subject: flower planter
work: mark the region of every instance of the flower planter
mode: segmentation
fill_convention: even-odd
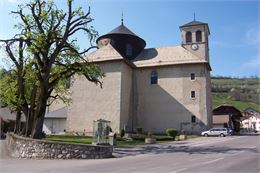
[[[187,140],[187,135],[180,135],[179,138],[179,140]]]
[[[145,138],[145,144],[155,144],[156,142],[156,138]]]

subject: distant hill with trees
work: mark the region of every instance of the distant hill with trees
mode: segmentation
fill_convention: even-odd
[[[249,78],[237,78],[218,76],[216,77],[212,77],[212,98],[213,108],[214,108],[222,104],[228,104],[233,105],[239,109],[241,111],[242,111],[247,108],[250,107],[258,111],[260,111],[260,78],[256,76],[253,76]]]

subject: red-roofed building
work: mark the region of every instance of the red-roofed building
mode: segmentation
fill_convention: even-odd
[[[242,123],[243,128],[250,129],[248,130],[253,130],[259,132],[260,132],[260,115],[254,115],[248,118],[243,120]]]

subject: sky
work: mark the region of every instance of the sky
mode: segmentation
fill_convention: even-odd
[[[219,75],[223,76],[240,77],[260,76],[260,1],[244,0],[237,1],[211,0],[74,0],[74,7],[82,6],[87,11],[89,5],[91,9],[91,15],[94,20],[92,24],[99,33],[100,36],[107,33],[121,24],[122,11],[123,12],[124,24],[133,32],[146,41],[146,48],[156,47],[181,45],[181,33],[178,27],[193,20],[194,12],[197,21],[208,23],[211,35],[209,36],[210,58],[210,64],[212,68],[211,74],[215,76]],[[13,25],[18,22],[18,19],[8,13],[13,10],[16,10],[18,3],[29,2],[25,0],[0,0],[0,39],[5,39],[10,38],[17,32],[13,29]],[[80,47],[85,49],[89,46],[86,35],[77,35]],[[61,8],[66,9],[66,0],[53,0]],[[0,66],[5,66],[5,61],[0,61]]]

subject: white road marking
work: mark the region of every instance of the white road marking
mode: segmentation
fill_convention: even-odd
[[[219,161],[220,160],[225,159],[223,158],[220,158],[206,162],[202,163],[204,164],[208,164]]]
[[[220,142],[223,142],[236,139],[242,138],[243,137],[239,137],[235,138],[223,139],[215,141],[203,142],[205,141],[193,144],[189,145],[192,146],[199,146],[203,145],[212,144]]]
[[[175,173],[183,171],[187,169],[188,168],[184,168],[180,169],[170,172],[171,173]]]
[[[250,149],[257,148],[257,146],[256,146],[247,146],[249,147],[245,147]]]
[[[240,151],[238,152],[237,152],[233,154],[230,155],[233,156],[234,156],[242,153],[246,151]]]

